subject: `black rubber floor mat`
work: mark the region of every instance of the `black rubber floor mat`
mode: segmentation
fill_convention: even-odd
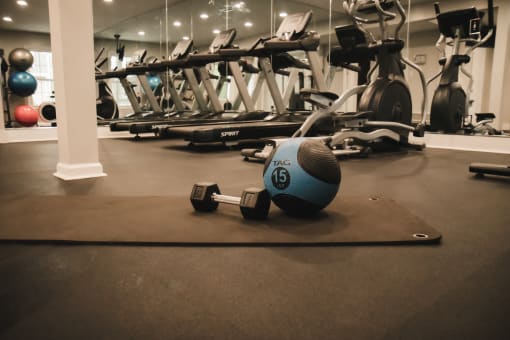
[[[156,196],[144,197],[94,196],[2,196],[0,200],[0,239],[4,241],[99,243],[152,244],[171,245],[320,245],[402,243],[423,243],[438,242],[441,237],[440,233],[393,201],[384,199],[371,199],[367,197],[339,197],[321,213],[311,218],[297,218],[288,216],[276,207],[272,206],[268,219],[264,221],[251,221],[243,219],[237,207],[221,205],[215,213],[200,213],[193,210],[187,197],[170,197]]]

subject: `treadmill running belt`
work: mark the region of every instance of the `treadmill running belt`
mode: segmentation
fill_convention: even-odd
[[[224,124],[200,126],[192,126],[170,127],[163,131],[162,137],[173,138],[182,138],[193,143],[208,143],[234,141],[253,139],[257,139],[269,137],[290,137],[302,124],[302,122],[247,122],[240,124]]]

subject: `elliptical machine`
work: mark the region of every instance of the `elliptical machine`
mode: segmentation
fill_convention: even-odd
[[[105,80],[102,79],[97,81],[96,115],[98,120],[98,123],[105,120],[107,121],[119,118],[119,111],[117,103],[115,100],[111,89]],[[104,52],[105,48],[103,47],[98,53],[95,59],[95,75],[103,74],[101,68],[108,60],[107,56],[101,59],[101,57]]]
[[[462,130],[468,133],[475,132],[479,127],[487,131],[493,131],[485,127],[496,117],[492,114],[478,114],[476,125],[465,121],[468,116],[468,110],[471,104],[470,94],[473,81],[471,75],[463,66],[470,62],[472,52],[477,48],[487,43],[494,33],[493,6],[493,0],[488,0],[488,28],[484,34],[481,25],[481,20],[484,13],[473,7],[441,13],[438,2],[434,4],[440,35],[435,47],[443,54],[438,63],[442,66],[440,71],[429,80],[427,84],[441,76],[439,84],[434,93],[430,113],[430,130],[451,133],[455,133]],[[458,81],[459,77],[459,70],[470,79],[467,94]],[[451,45],[454,49],[450,56],[446,57],[446,45]],[[462,54],[460,54],[461,43],[471,46]]]
[[[401,52],[405,45],[404,41],[400,39],[399,34],[406,20],[406,14],[400,0],[343,0],[343,6],[346,12],[356,26],[368,39],[368,53],[370,57],[375,56],[376,64],[370,71],[367,78],[368,79],[377,67],[378,74],[375,80],[364,86],[359,86],[354,89],[354,93],[362,93],[358,103],[358,112],[339,114],[335,119],[342,129],[329,138],[328,143],[337,155],[367,152],[371,151],[371,146],[386,141],[392,141],[404,146],[411,146],[418,149],[425,148],[424,142],[418,139],[410,142],[409,135],[412,131],[413,137],[424,137],[426,118],[425,104],[427,100],[426,80],[423,71],[415,64],[403,56]],[[404,76],[405,64],[419,73],[423,92],[423,96],[421,108],[421,120],[414,126],[412,122],[412,103],[410,90]],[[377,41],[363,25],[378,23],[380,30],[380,37]],[[396,18],[400,17],[392,34],[389,32],[387,22]],[[337,110],[342,104],[344,94],[330,108]],[[318,104],[314,99],[310,98],[311,102]],[[376,18],[367,17],[374,14]],[[335,63],[334,59],[330,60]]]
[[[333,48],[330,55],[330,65],[351,69],[358,72],[358,86],[343,92],[340,96],[333,92],[310,89],[301,90],[302,97],[319,109],[310,115],[292,137],[312,137],[324,139],[336,155],[361,154],[369,153],[373,145],[388,140],[398,144],[422,149],[425,145],[421,140],[410,140],[408,135],[412,132],[415,137],[424,137],[426,119],[425,104],[427,100],[426,81],[422,69],[401,55],[404,43],[399,37],[399,33],[406,19],[406,14],[399,0],[344,0],[343,7],[355,25],[335,27],[340,46]],[[412,104],[410,91],[404,76],[404,64],[414,69],[419,73],[423,91],[423,99],[421,109],[421,119],[417,125],[412,125]],[[274,147],[286,139],[275,139],[268,141],[263,150],[245,149],[240,153],[247,159],[267,159]],[[337,132],[330,136],[316,136],[315,131],[318,124],[329,119]],[[359,97],[358,112],[336,113],[353,94]],[[387,32],[387,21],[397,18],[397,14],[389,10],[395,8],[400,18],[392,37]],[[381,31],[381,39],[376,39],[363,25],[378,23]],[[379,68],[377,79],[370,82],[371,75]],[[367,72],[370,62],[375,57],[376,65]],[[351,65],[356,62],[359,66]]]
[[[378,121],[391,121],[400,123],[410,125],[412,121],[412,104],[410,90],[404,76],[404,64],[402,58],[401,52],[404,47],[404,41],[399,38],[399,31],[405,21],[405,14],[401,15],[401,20],[398,24],[393,38],[385,36],[386,30],[384,23],[388,20],[394,19],[396,15],[386,10],[391,8],[390,2],[384,2],[374,1],[374,5],[377,11],[381,32],[381,41],[372,40],[372,45],[368,47],[377,58],[378,70],[378,76],[365,90],[362,95],[359,102],[359,111],[369,111],[373,112],[372,119]],[[355,23],[365,23],[376,22],[354,16],[356,11],[370,13],[370,9],[374,7],[366,3],[364,7],[360,5],[356,7],[355,1],[348,5],[344,0],[344,7]],[[364,30],[362,24],[357,26],[363,31]],[[364,32],[371,36],[367,31]],[[398,10],[398,4],[396,4]]]

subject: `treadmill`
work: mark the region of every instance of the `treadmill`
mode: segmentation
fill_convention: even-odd
[[[278,88],[271,63],[271,58],[280,54],[295,51],[305,51],[308,59],[309,65],[316,88],[320,91],[327,91],[327,86],[321,68],[320,58],[317,51],[320,41],[320,36],[314,32],[307,32],[306,29],[312,18],[312,11],[301,13],[295,13],[284,18],[275,36],[270,38],[261,38],[249,49],[221,49],[218,53],[230,57],[236,56],[240,57],[251,56],[259,58],[259,65],[274,101],[276,113],[268,116],[263,120],[248,122],[192,125],[180,126],[169,126],[159,133],[170,138],[182,138],[193,144],[227,142],[258,139],[268,137],[283,136],[291,136],[301,125],[307,115],[294,114],[287,111]]]
[[[258,76],[260,75],[260,71],[257,67],[243,59],[238,61],[241,68],[241,72],[243,73],[245,81],[249,88],[252,83],[256,84],[251,96],[254,106],[259,98],[260,88],[257,88],[257,85],[262,86],[262,84],[259,85]],[[242,99],[241,95],[238,93],[234,100],[232,104],[232,109],[238,111],[241,105]],[[228,66],[224,61],[218,69],[219,69],[221,75],[225,77],[229,75]]]
[[[176,69],[168,68],[161,68],[158,73],[163,73],[162,81],[174,104],[175,112],[165,115],[168,116],[175,114],[182,114],[185,110],[185,106],[173,82],[173,80],[169,75],[169,70],[176,71]],[[180,40],[170,55],[171,61],[175,66],[181,64],[193,50],[193,40]],[[129,130],[130,126],[137,122],[155,121],[155,117],[144,115],[136,115],[138,116],[127,117],[110,123],[110,131],[124,131]],[[199,87],[198,82],[192,70],[183,70],[185,81],[190,83],[190,85],[193,91],[199,91]],[[163,63],[168,63],[168,61],[163,61],[163,62],[141,65],[135,70],[131,68],[129,70],[136,73],[146,73],[153,70],[152,65],[159,65]],[[201,112],[208,111],[206,102],[200,100],[199,107]],[[152,92],[147,95],[150,97],[149,104],[157,99]],[[164,121],[168,121],[164,114],[159,120]],[[139,105],[136,101],[136,105],[139,106]]]
[[[149,65],[150,72],[156,72],[170,68],[174,69],[178,68],[182,68],[186,77],[190,82],[197,102],[207,103],[202,93],[198,88],[198,83],[193,70],[197,70],[210,102],[209,110],[199,115],[195,114],[180,117],[170,116],[168,119],[138,122],[133,122],[129,124],[123,124],[123,126],[129,125],[128,130],[137,136],[144,133],[154,133],[158,134],[160,127],[189,124],[200,124],[210,122],[244,121],[253,120],[260,120],[267,116],[268,112],[255,110],[252,98],[250,97],[245,79],[244,80],[240,66],[240,56],[224,56],[219,54],[218,51],[225,48],[231,48],[237,31],[233,28],[221,32],[217,35],[211,44],[207,52],[201,53],[191,54],[176,63],[174,60]],[[206,65],[218,62],[225,62],[231,75],[236,83],[239,94],[246,110],[243,112],[225,110],[221,104],[217,93],[217,89],[213,86],[210,73],[206,68]]]

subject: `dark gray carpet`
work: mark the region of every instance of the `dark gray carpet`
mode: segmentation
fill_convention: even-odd
[[[475,179],[466,169],[474,161],[510,163],[510,157],[501,155],[429,149],[422,152],[341,161],[343,176],[339,197],[377,196],[394,201],[442,233],[441,245],[409,246],[283,247],[256,248],[22,245],[0,244],[0,339],[374,339],[510,339],[508,324],[510,312],[510,270],[509,214],[510,180],[501,178]],[[219,149],[192,152],[179,142],[155,141],[101,140],[99,153],[109,177],[67,183],[52,177],[57,160],[55,143],[35,143],[0,145],[0,191],[2,195],[16,195],[159,196],[185,196],[197,180],[218,181],[225,192],[237,192],[248,186],[261,186],[262,165],[241,162],[238,152]]]
[[[441,238],[438,232],[390,200],[352,197],[335,200],[326,210],[307,218],[291,218],[273,206],[266,221],[251,221],[242,219],[238,206],[220,206],[218,212],[212,213],[194,212],[188,197],[143,197],[81,196],[16,196],[0,197],[0,240],[96,243],[163,244],[208,245],[237,244],[249,244],[268,245],[275,244],[300,245],[371,243],[419,243],[437,241]]]

